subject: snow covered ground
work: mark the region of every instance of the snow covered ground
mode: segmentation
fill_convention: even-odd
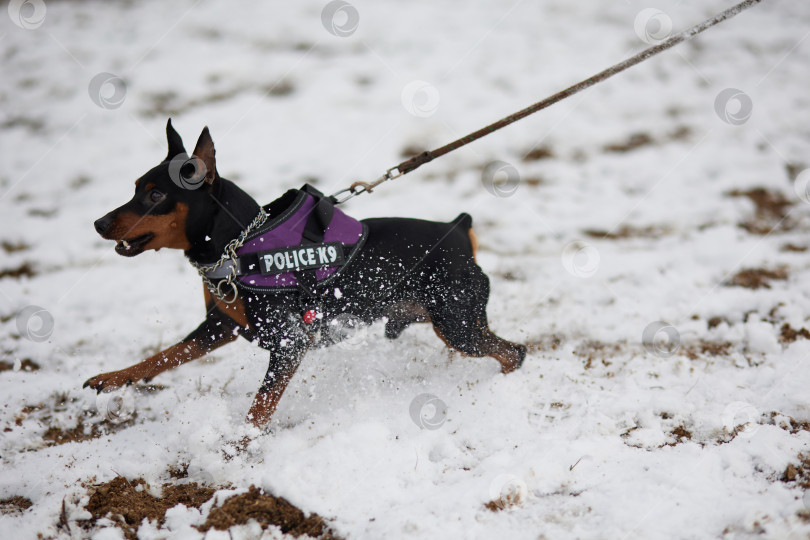
[[[376,324],[341,346],[309,353],[283,398],[271,433],[256,440],[246,453],[225,461],[222,447],[244,433],[243,418],[266,367],[266,353],[242,340],[154,380],[162,389],[131,389],[98,397],[80,386],[91,375],[129,365],[187,335],[204,317],[200,281],[180,253],[150,252],[131,260],[120,257],[93,230],[92,221],[130,198],[134,180],[165,156],[164,124],[169,115],[189,146],[207,124],[217,144],[219,171],[264,203],[307,180],[327,193],[375,176],[412,153],[444,144],[597,72],[647,46],[646,42],[691,25],[732,5],[724,0],[697,2],[524,0],[515,2],[351,0],[350,6],[310,0],[293,2],[70,2],[15,0],[0,15],[0,329],[2,358],[14,368],[0,372],[0,499],[23,496],[34,504],[23,512],[0,514],[0,538],[122,537],[118,528],[79,533],[89,487],[121,475],[158,484],[171,481],[168,470],[188,465],[189,480],[243,488],[255,484],[325,518],[345,538],[807,538],[810,533],[810,498],[801,489],[810,479],[798,455],[810,453],[810,319],[810,170],[810,4],[802,0],[771,0],[609,81],[426,166],[344,206],[355,217],[399,215],[448,221],[464,210],[473,215],[481,248],[478,261],[491,277],[490,322],[497,334],[532,346],[522,370],[503,377],[494,359],[467,359],[448,352],[428,327],[415,326],[390,343]],[[175,509],[164,527],[142,525],[140,538],[202,538],[194,528],[207,511]],[[80,422],[117,427],[100,437],[48,447],[48,430],[73,429]],[[493,187],[483,172],[492,161],[505,162],[511,180]],[[256,538],[256,528],[232,528],[232,538]],[[58,526],[63,500],[71,534]],[[800,477],[783,482],[791,463]]]

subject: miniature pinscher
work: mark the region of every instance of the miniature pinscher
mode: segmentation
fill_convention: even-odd
[[[330,322],[348,317],[366,324],[384,317],[386,338],[395,339],[413,322],[431,322],[437,335],[451,348],[469,357],[491,356],[501,364],[501,372],[509,373],[522,365],[527,347],[501,339],[488,329],[486,309],[489,295],[489,279],[476,262],[477,243],[470,216],[463,213],[450,224],[403,218],[379,218],[362,220],[363,241],[344,247],[339,242],[323,243],[325,222],[313,243],[282,250],[255,253],[251,268],[279,263],[284,271],[297,269],[298,286],[269,288],[253,287],[251,276],[228,280],[221,275],[204,280],[206,319],[182,341],[130,367],[94,376],[83,384],[100,392],[143,380],[148,381],[162,372],[198,358],[242,335],[270,352],[269,367],[250,408],[247,420],[259,428],[267,427],[283,393],[309,347],[333,344],[340,339],[340,332],[328,332]],[[234,254],[233,241],[239,239],[263,209],[249,195],[217,172],[214,144],[207,128],[203,129],[192,155],[187,157],[181,137],[167,121],[168,154],[164,160],[137,180],[133,199],[94,222],[95,229],[103,238],[116,241],[115,252],[129,258],[151,249],[180,248],[195,267],[206,266]],[[311,215],[335,212],[329,205],[335,201],[306,186],[264,207],[269,230],[289,212],[292,202],[310,198],[318,203],[309,210]],[[325,278],[331,262],[342,265],[335,274]],[[346,249],[338,261],[326,256],[328,246],[330,255]],[[225,294],[213,286],[226,282]],[[299,204],[299,214],[307,209]],[[325,261],[316,257],[322,251]],[[307,225],[319,221],[309,218]]]

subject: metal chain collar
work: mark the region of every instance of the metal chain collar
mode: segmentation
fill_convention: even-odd
[[[260,208],[260,211],[247,228],[240,233],[239,237],[233,239],[226,245],[220,258],[217,262],[212,265],[202,265],[193,261],[189,261],[193,267],[197,270],[204,283],[213,296],[224,302],[230,304],[236,301],[238,297],[238,290],[235,282],[237,275],[237,257],[236,250],[242,247],[251,232],[264,224],[268,217],[263,208]],[[228,260],[233,261],[228,276],[220,280],[215,284],[206,274],[212,272],[220,268]],[[223,292],[223,285],[231,287],[233,295],[229,300],[226,296],[227,290]]]

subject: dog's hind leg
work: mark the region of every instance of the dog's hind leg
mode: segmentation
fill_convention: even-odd
[[[494,334],[488,327],[486,309],[489,293],[489,279],[477,265],[470,265],[469,270],[454,278],[452,286],[436,289],[437,296],[425,304],[437,335],[450,347],[468,356],[476,357],[489,356],[495,358],[501,365],[501,372],[508,373],[515,370],[522,365],[527,351],[526,346],[510,342]]]
[[[510,342],[496,335],[485,325],[476,324],[473,328],[469,329],[446,324],[434,322],[434,329],[437,335],[452,349],[457,350],[466,356],[477,357],[489,356],[495,358],[501,365],[501,372],[505,374],[514,371],[520,367],[524,361],[527,349],[524,345]]]

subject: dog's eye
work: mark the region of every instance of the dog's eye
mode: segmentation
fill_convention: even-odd
[[[154,189],[150,190],[150,191],[148,196],[151,201],[155,203],[161,202],[165,197],[165,194],[162,193]]]

